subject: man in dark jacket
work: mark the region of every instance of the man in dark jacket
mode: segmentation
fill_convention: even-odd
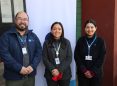
[[[35,86],[35,81],[36,69],[41,59],[42,55],[42,48],[39,40],[37,36],[31,31],[33,30],[28,30],[29,19],[28,15],[24,12],[18,12],[15,17],[15,27],[12,28],[1,36],[0,41],[0,56],[2,59],[4,63],[4,77],[6,81],[6,86]]]

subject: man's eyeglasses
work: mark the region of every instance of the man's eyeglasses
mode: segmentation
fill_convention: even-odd
[[[16,19],[20,21],[28,21],[28,19],[26,18],[17,17]]]

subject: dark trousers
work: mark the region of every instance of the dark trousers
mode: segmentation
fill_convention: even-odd
[[[93,78],[89,79],[85,77],[80,76],[82,77],[80,77],[79,75],[78,80],[78,86],[101,86],[101,80],[103,79],[99,78]]]
[[[35,77],[27,77],[21,80],[6,80],[6,86],[35,86]]]
[[[70,84],[70,79],[64,80],[54,81],[50,79],[46,79],[47,83],[47,86],[69,86]]]

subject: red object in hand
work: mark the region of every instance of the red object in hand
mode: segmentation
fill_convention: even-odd
[[[57,76],[53,76],[52,79],[52,80],[57,81],[58,81]]]
[[[62,79],[62,74],[61,72],[58,76],[58,80]]]
[[[61,79],[62,78],[62,74],[61,72],[58,76],[54,76],[53,75],[52,80],[57,81]]]
[[[96,74],[92,71],[90,71],[92,76],[94,77]]]

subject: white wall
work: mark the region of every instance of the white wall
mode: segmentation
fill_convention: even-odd
[[[38,36],[43,46],[43,44],[46,34],[50,31],[50,27],[53,22],[57,21],[62,22],[62,23],[64,27],[65,33],[65,37],[69,39],[71,43],[72,47],[72,51],[74,51],[75,44],[76,40],[76,0],[26,0],[26,6],[28,14],[30,19],[30,23],[29,28],[34,30],[34,31]],[[44,66],[42,62],[41,63],[40,65],[39,63],[36,79],[36,86],[46,86],[46,82],[44,76],[43,77],[44,71]],[[72,71],[72,79],[70,80],[74,80],[75,78],[75,64],[73,60],[71,65]]]

